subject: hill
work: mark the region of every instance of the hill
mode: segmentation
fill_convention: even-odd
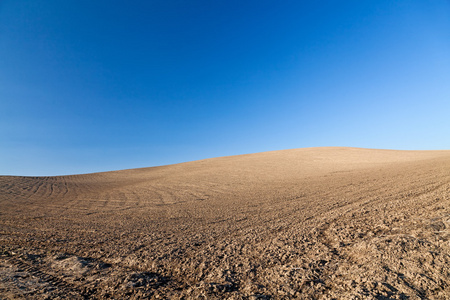
[[[30,177],[0,176],[0,295],[5,299],[17,297],[124,298],[285,299],[298,298],[349,299],[353,297],[383,299],[431,298],[444,299],[450,296],[450,197],[450,151],[402,151],[329,147],[286,150],[209,159],[167,166],[90,174],[50,177]]]

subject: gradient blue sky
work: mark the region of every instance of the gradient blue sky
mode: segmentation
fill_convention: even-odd
[[[151,166],[222,156],[294,148],[322,146],[343,146],[398,149],[450,149],[450,1],[228,1],[183,1],[1,0],[0,5],[0,175],[49,175],[82,173]]]

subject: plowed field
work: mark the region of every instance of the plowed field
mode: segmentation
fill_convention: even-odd
[[[87,298],[226,299],[450,299],[450,151],[402,151],[347,148],[307,148],[210,159],[159,167],[90,174],[52,177],[28,177],[0,176],[0,299]]]

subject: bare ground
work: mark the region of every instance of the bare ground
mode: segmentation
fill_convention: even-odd
[[[0,177],[0,299],[86,298],[225,299],[450,299],[450,151],[398,151],[345,148],[308,148],[211,159],[161,167],[91,174],[54,177]]]

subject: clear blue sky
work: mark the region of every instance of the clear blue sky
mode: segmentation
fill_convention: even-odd
[[[220,156],[314,146],[343,146],[398,149],[450,149],[450,2],[442,0],[428,1],[297,1],[174,1],[2,0],[0,4],[0,175],[51,175],[83,173],[160,165]]]

